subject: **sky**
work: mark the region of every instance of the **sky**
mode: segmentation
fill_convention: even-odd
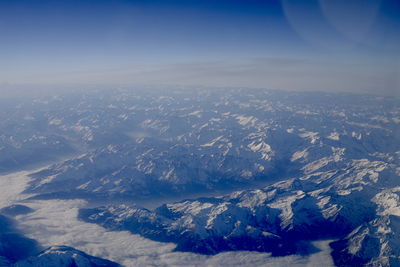
[[[51,1],[33,0],[0,0],[0,92],[3,96],[14,89],[33,90],[38,88],[89,87],[169,86],[195,86],[242,87],[294,90],[342,91],[400,95],[400,1],[396,0],[186,0],[91,0],[57,0]]]

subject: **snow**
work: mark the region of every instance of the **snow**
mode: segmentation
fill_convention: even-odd
[[[222,135],[220,136],[219,136],[215,138],[208,143],[201,145],[203,147],[212,147],[216,142],[220,141],[223,137]]]
[[[76,189],[78,189],[82,190],[87,188],[91,182],[92,181],[88,181],[88,182],[82,184],[76,187]]]
[[[292,220],[294,214],[291,206],[295,201],[304,197],[305,195],[303,191],[297,191],[296,194],[290,196],[279,198],[275,201],[271,203],[268,204],[269,207],[279,209],[281,210],[281,214],[279,216],[281,220],[281,227],[284,229],[291,226]]]
[[[307,149],[305,149],[301,151],[297,151],[292,155],[291,160],[292,162],[297,160],[307,158],[307,157],[309,153],[308,153]]]
[[[373,120],[384,123],[388,123],[390,122],[389,119],[383,116],[379,116],[377,115],[371,118],[371,120]]]
[[[212,209],[209,214],[208,217],[208,219],[205,228],[208,229],[213,229],[214,225],[215,222],[219,215],[224,212],[228,210],[227,203],[221,203],[221,204],[213,208]],[[222,227],[217,227],[217,229],[220,228],[224,228],[222,224]]]
[[[258,142],[254,141],[247,146],[254,152],[264,152],[266,153],[271,152],[271,148],[270,145],[269,145],[264,142],[263,141],[257,144],[257,143]]]
[[[197,111],[194,111],[188,114],[190,116],[195,116],[199,118],[203,117],[202,116],[202,112],[204,111],[200,110],[195,110]]]
[[[264,205],[266,200],[271,198],[275,195],[276,191],[276,190],[267,193],[261,190],[255,190],[250,193],[251,194],[246,194],[244,198],[240,198],[243,200],[237,205],[240,207],[247,207],[251,209],[253,209],[258,206]]]
[[[320,169],[325,166],[329,164],[332,160],[330,157],[324,157],[320,159],[319,159],[308,164],[303,167],[302,169],[306,175]]]
[[[198,201],[191,202],[189,201],[185,201],[183,202],[172,204],[167,204],[167,207],[175,212],[189,213],[190,214],[196,215],[200,213],[213,207],[213,204],[209,203],[202,203]]]
[[[305,132],[298,135],[302,138],[309,139],[311,144],[315,144],[319,139],[318,134],[320,133],[316,132],[306,131]]]
[[[243,126],[245,126],[249,124],[252,126],[254,126],[254,125],[257,120],[258,119],[252,116],[237,115],[236,118],[237,119],[239,124]]]
[[[333,132],[328,136],[327,137],[327,138],[332,140],[339,141],[340,139],[340,137],[339,133],[335,132]]]
[[[400,199],[399,195],[389,190],[386,190],[382,192],[377,194],[373,199],[374,202],[379,205],[378,212],[378,214],[382,216],[387,215],[389,215],[400,216]]]
[[[356,140],[361,140],[362,136],[362,134],[361,133],[357,133],[353,131],[352,133],[352,137],[358,139]]]
[[[117,117],[124,120],[127,120],[129,117],[129,115],[127,114],[121,114]]]
[[[49,121],[49,125],[59,125],[63,122],[61,120],[57,119],[53,119]]]

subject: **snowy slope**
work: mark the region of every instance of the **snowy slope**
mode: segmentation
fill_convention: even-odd
[[[205,93],[188,91],[184,92],[177,90],[160,95],[154,92],[141,93],[118,91],[113,94],[99,93],[99,95],[77,96],[76,102],[65,101],[68,114],[55,112],[51,117],[46,112],[47,125],[52,131],[61,132],[71,140],[79,139],[87,149],[79,156],[54,165],[33,175],[29,192],[54,197],[119,197],[144,198],[152,196],[182,195],[219,189],[232,189],[269,183],[301,175],[346,168],[350,163],[357,160],[380,161],[391,163],[400,149],[398,145],[399,139],[398,107],[392,99],[364,96],[349,102],[344,95],[306,94],[243,90],[216,90]],[[87,138],[89,131],[91,138]]]
[[[55,246],[47,249],[39,253],[39,254],[18,262],[12,266],[19,267],[33,267],[31,266],[40,267],[60,267],[64,266],[89,267],[115,267],[120,266],[119,264],[103,259],[90,256],[83,252],[69,247],[61,246]]]
[[[153,211],[137,207],[123,205],[81,210],[80,215],[83,220],[100,224],[112,230],[128,230],[154,240],[173,242],[177,244],[176,250],[212,254],[229,250],[250,250],[271,252],[275,255],[284,255],[296,253],[311,253],[313,249],[309,241],[329,238],[341,239],[337,243],[347,242],[345,248],[340,248],[356,255],[360,250],[377,249],[376,244],[371,248],[361,246],[354,248],[360,233],[365,235],[364,227],[376,229],[367,232],[379,237],[375,238],[380,244],[382,252],[378,254],[363,252],[365,262],[385,261],[383,256],[392,260],[398,259],[398,235],[399,229],[398,220],[399,196],[392,192],[398,189],[383,191],[381,185],[396,182],[398,178],[396,171],[380,162],[357,161],[350,164],[347,169],[329,178],[329,171],[322,182],[320,176],[306,176],[277,183],[259,190],[239,191],[226,196],[214,198],[202,198],[163,205]],[[341,255],[345,252],[338,252],[338,246],[334,246],[336,255]],[[343,256],[338,256],[335,261],[340,264]],[[386,222],[390,216],[393,222]]]
[[[47,163],[51,160],[58,162],[27,176],[24,172],[3,176],[0,185],[7,189],[0,195],[1,213],[24,221],[26,227],[42,238],[41,226],[30,228],[34,222],[46,223],[45,206],[61,199],[86,199],[91,207],[97,202],[126,203],[95,208],[87,208],[78,205],[66,213],[75,218],[77,209],[82,208],[79,215],[82,220],[99,224],[110,230],[127,230],[153,240],[176,243],[176,251],[187,251],[205,254],[229,253],[240,250],[270,252],[274,255],[315,255],[314,241],[322,239],[338,240],[331,244],[334,264],[399,265],[399,231],[400,119],[399,99],[374,96],[356,96],[340,94],[280,92],[276,91],[228,89],[208,90],[177,90],[136,91],[122,90],[81,93],[16,102],[0,108],[0,172],[9,172]],[[40,264],[50,258],[70,263],[71,257],[83,258],[82,262],[90,262],[90,258],[72,249],[56,247],[33,259]],[[136,201],[152,204],[155,200],[167,203],[153,210],[130,204]],[[216,192],[225,192],[221,197],[215,197]],[[210,263],[220,256],[208,257]],[[49,223],[49,229],[60,227]],[[162,256],[157,256],[157,262],[163,262]],[[61,240],[50,237],[46,236],[45,240]],[[187,199],[174,202],[166,199]],[[195,194],[209,197],[196,198]],[[62,254],[68,258],[57,257]],[[3,257],[0,261],[9,261]]]

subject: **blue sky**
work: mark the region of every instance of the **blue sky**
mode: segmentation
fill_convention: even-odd
[[[0,0],[0,88],[24,86],[31,89],[40,86],[136,86],[140,85],[237,86],[297,90],[346,91],[395,94],[399,91],[400,13],[400,2],[395,0],[263,0],[220,0],[96,1],[44,1]]]

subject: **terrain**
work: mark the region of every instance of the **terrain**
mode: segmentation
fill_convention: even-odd
[[[81,227],[101,227],[106,235],[125,234],[124,242],[142,242],[160,250],[166,255],[185,255],[193,261],[205,257],[210,265],[218,264],[214,260],[230,252],[229,257],[242,257],[244,252],[268,262],[265,258],[287,261],[310,258],[321,253],[318,242],[328,241],[330,248],[325,248],[335,265],[397,266],[400,262],[400,218],[400,107],[398,98],[369,95],[358,95],[335,93],[306,93],[248,89],[200,89],[194,90],[183,89],[165,90],[117,90],[73,93],[32,99],[20,98],[5,102],[0,109],[0,168],[4,193],[0,214],[15,224],[13,232],[35,249],[17,259],[3,252],[4,262],[24,266],[38,262],[68,262],[71,257],[87,264],[112,266],[112,262],[89,256],[104,257],[124,265],[138,264],[139,255],[134,259],[124,256],[116,257],[115,251],[95,249],[89,238],[81,242],[70,240],[54,225],[45,230],[31,226],[34,220],[50,225],[44,218],[58,211]],[[160,265],[163,261],[157,257],[153,265]],[[176,258],[171,265],[185,260]],[[1,240],[1,246],[7,246],[7,241]]]

